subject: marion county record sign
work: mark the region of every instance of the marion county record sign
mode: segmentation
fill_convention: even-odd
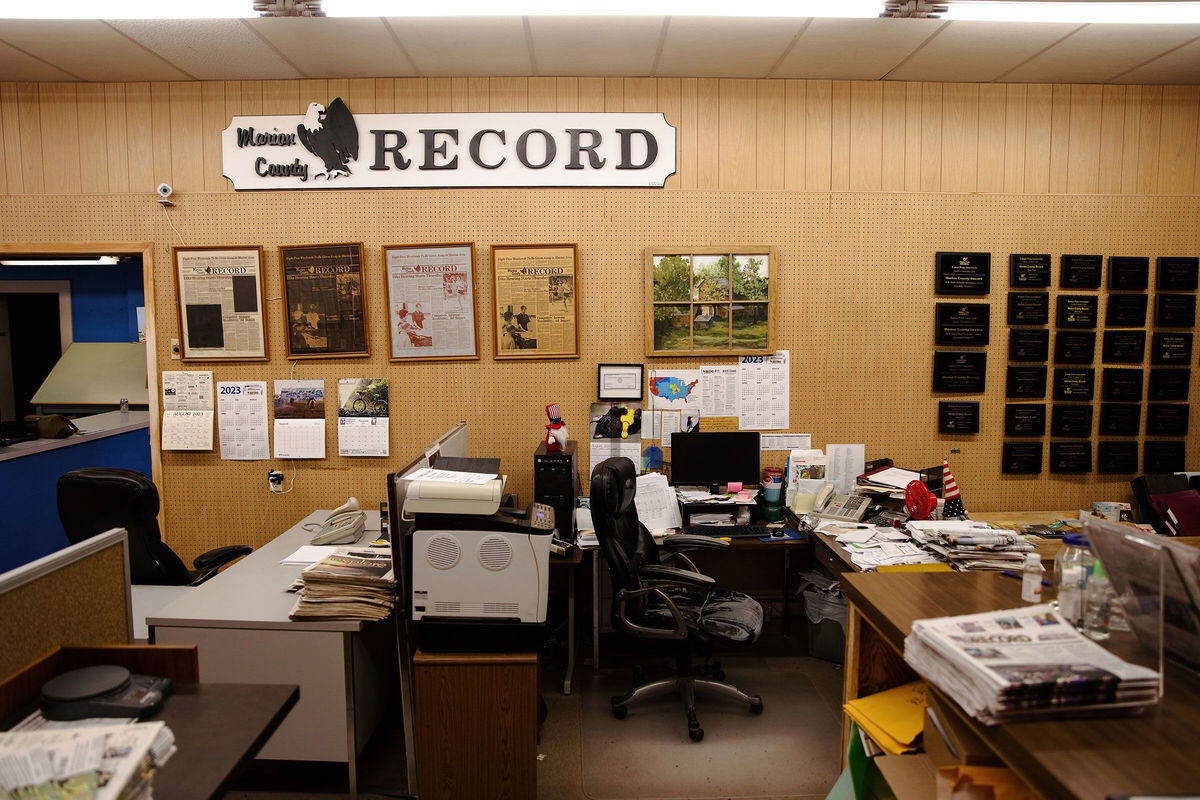
[[[341,98],[314,98],[303,115],[236,116],[222,133],[223,171],[237,190],[492,187],[661,187],[676,170],[676,131],[661,113],[500,113],[352,114]]]

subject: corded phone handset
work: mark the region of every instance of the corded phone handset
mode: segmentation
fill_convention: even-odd
[[[813,513],[818,517],[826,519],[857,522],[862,520],[870,507],[870,499],[866,495],[846,493],[834,493],[832,485],[827,484],[818,494],[815,500]]]
[[[361,509],[357,498],[351,496],[346,503],[331,512],[322,523],[310,523],[305,527],[310,530],[317,529],[310,543],[314,545],[347,544],[357,542],[364,532],[366,514]]]

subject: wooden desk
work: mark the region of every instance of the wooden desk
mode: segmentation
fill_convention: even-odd
[[[1109,795],[1200,794],[1200,677],[1174,665],[1168,665],[1164,700],[1140,717],[1032,722],[987,727],[966,716],[954,702],[946,701],[1002,761],[1015,771],[1035,793],[1049,800],[1068,798],[1100,800]],[[909,681],[914,674],[902,660],[903,641],[915,619],[972,613],[1020,606],[1020,582],[990,573],[843,574],[841,584],[849,600],[844,692],[846,701]],[[849,725],[843,724],[843,746]]]

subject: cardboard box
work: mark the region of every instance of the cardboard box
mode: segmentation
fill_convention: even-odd
[[[892,756],[886,755],[875,758],[875,764],[879,769],[892,792],[897,800],[929,800],[936,795],[936,771],[928,756],[921,754]]]

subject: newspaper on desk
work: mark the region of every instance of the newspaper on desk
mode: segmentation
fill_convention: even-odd
[[[906,522],[906,528],[915,540],[950,563],[959,571],[996,571],[1021,569],[1025,554],[1035,550],[1035,546],[1018,533],[993,527],[981,522],[966,520],[948,520],[942,521],[923,520]]]
[[[299,578],[302,584],[295,604],[288,618],[294,620],[325,620],[329,619],[378,620],[387,618],[395,604],[396,585],[390,552],[382,551],[361,551],[334,553],[304,569]]]
[[[849,554],[852,563],[863,571],[874,571],[877,567],[905,564],[935,563],[939,560],[927,551],[909,541],[909,533],[889,526],[878,526],[830,520],[826,520],[817,525],[816,530],[834,538]]]
[[[1077,630],[1046,603],[1022,608],[915,621],[905,643],[904,658],[908,664],[962,706],[966,712],[986,724],[1071,716],[1132,713],[1159,700],[1159,675],[1156,671],[1125,662]]]

